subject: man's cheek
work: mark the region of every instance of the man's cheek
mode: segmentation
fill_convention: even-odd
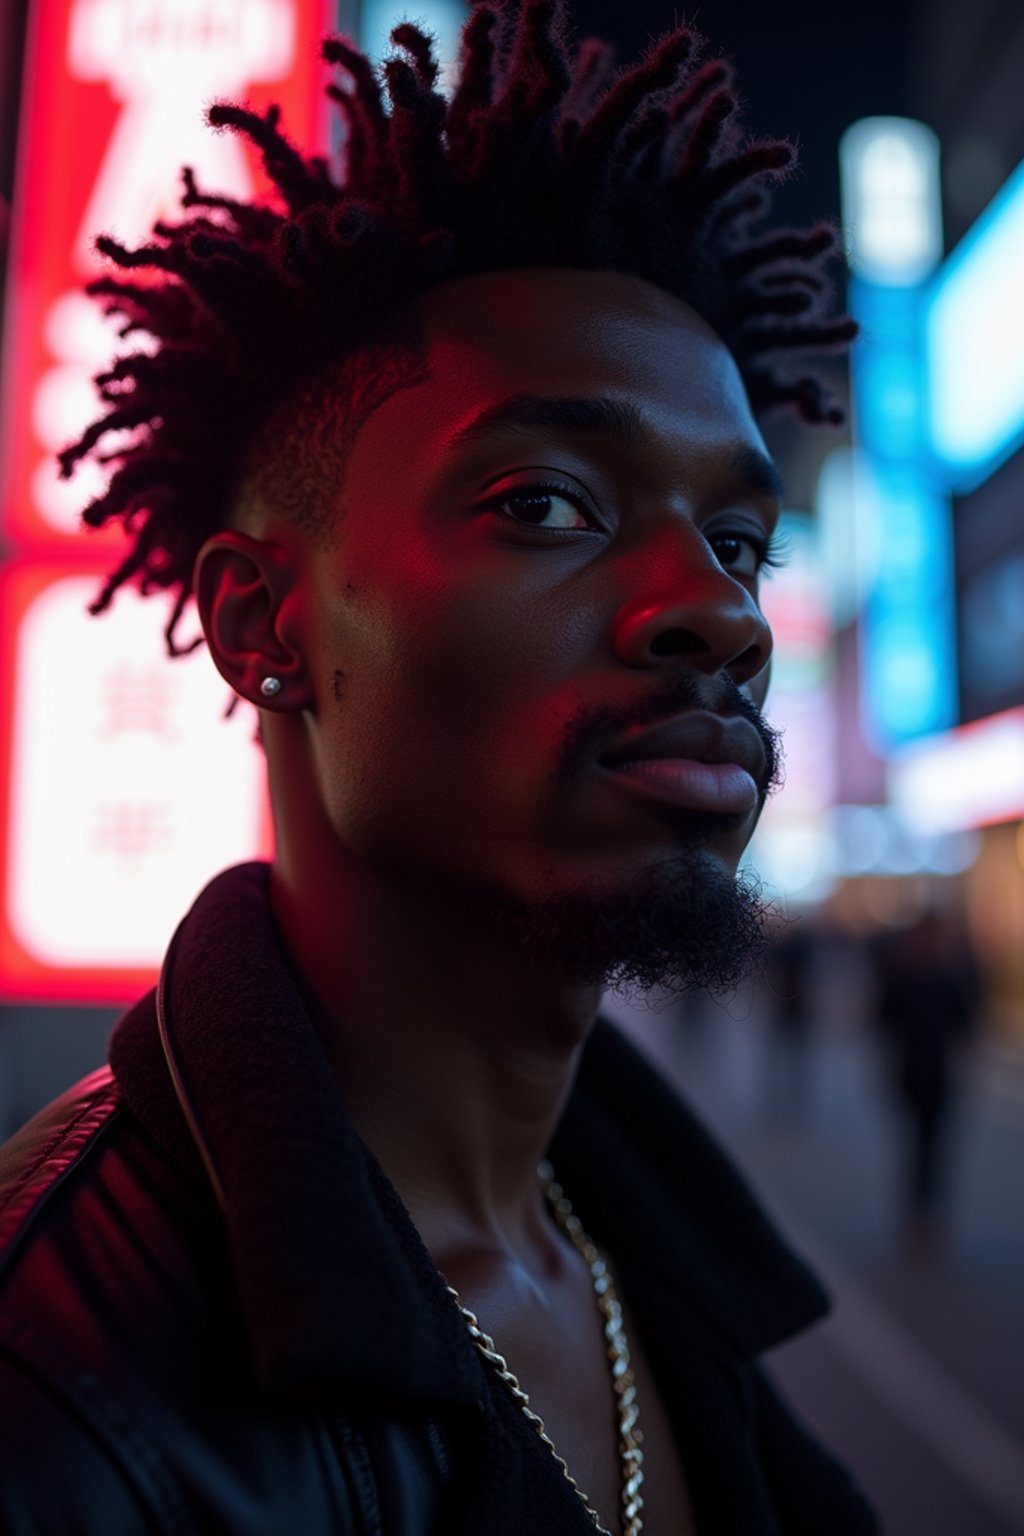
[[[405,652],[405,673],[419,696],[430,700],[432,706],[454,722],[464,717],[490,712],[501,702],[538,677],[537,660],[498,625],[482,626],[452,625],[450,614],[431,628],[425,625],[409,636]]]

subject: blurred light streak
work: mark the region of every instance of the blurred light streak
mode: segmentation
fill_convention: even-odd
[[[926,833],[984,826],[1024,817],[1024,705],[958,728],[932,739],[911,745],[890,762],[888,772],[890,798],[909,826]]]
[[[975,830],[923,831],[909,824],[901,811],[885,805],[836,805],[829,814],[831,871],[837,879],[865,876],[948,875],[959,874],[970,868],[979,853],[980,841]]]
[[[918,122],[880,117],[852,125],[841,140],[844,222],[851,250],[850,309],[863,328],[852,357],[855,439],[869,466],[877,513],[877,564],[864,605],[861,628],[862,708],[867,739],[883,757],[904,742],[951,726],[958,716],[951,511],[947,491],[930,476],[922,312],[924,280],[941,251],[937,139]]]
[[[1020,271],[1024,244],[1024,166],[1023,162],[944,264],[932,290],[926,313],[932,446],[952,484],[960,492],[974,488],[1024,441],[1024,282]]]
[[[825,596],[818,528],[806,514],[787,512],[779,525],[786,564],[766,575],[760,599],[775,639],[768,718],[784,732],[785,786],[768,805],[749,852],[749,862],[770,887],[802,904],[823,899],[832,887],[825,847],[827,832],[825,814],[836,793],[836,746],[832,683],[834,659],[831,646],[832,629]]]
[[[839,446],[826,456],[819,474],[815,497],[815,516],[820,532],[822,563],[833,626],[842,629],[857,617],[877,575],[881,544],[879,496],[868,457],[856,447]]]

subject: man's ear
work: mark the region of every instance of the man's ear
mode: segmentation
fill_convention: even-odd
[[[292,556],[279,544],[263,541],[237,531],[222,531],[209,538],[198,553],[194,570],[194,593],[204,633],[216,667],[235,692],[256,706],[285,712],[314,707],[313,691],[299,631],[300,594],[297,570]],[[263,680],[276,677],[280,685],[271,695],[262,691]]]

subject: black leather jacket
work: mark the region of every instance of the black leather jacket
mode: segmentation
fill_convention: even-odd
[[[205,1536],[205,1532],[258,1536],[586,1536],[593,1528],[552,1459],[473,1346],[396,1193],[353,1130],[275,931],[266,897],[266,866],[250,865],[223,874],[202,895],[173,940],[158,988],[121,1021],[111,1043],[111,1062],[34,1119],[0,1154],[0,1525],[3,1536]],[[701,1536],[869,1536],[876,1523],[846,1474],[794,1420],[757,1367],[755,1355],[822,1313],[820,1288],[781,1243],[722,1154],[646,1062],[607,1024],[595,1031],[550,1154],[586,1225],[611,1254],[677,1434]]]

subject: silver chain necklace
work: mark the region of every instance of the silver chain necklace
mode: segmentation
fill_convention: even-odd
[[[606,1261],[582,1227],[560,1185],[555,1181],[550,1164],[542,1163],[538,1171],[549,1204],[558,1225],[587,1263],[598,1308],[602,1315],[618,1421],[621,1480],[620,1505],[623,1536],[641,1536],[644,1473],[635,1384],[629,1348],[624,1329],[622,1311]],[[465,1305],[456,1290],[448,1284],[448,1290],[460,1310],[474,1344],[508,1388],[512,1396],[549,1450],[602,1536],[611,1536],[547,1433],[541,1417],[530,1407],[528,1396],[472,1310]]]

